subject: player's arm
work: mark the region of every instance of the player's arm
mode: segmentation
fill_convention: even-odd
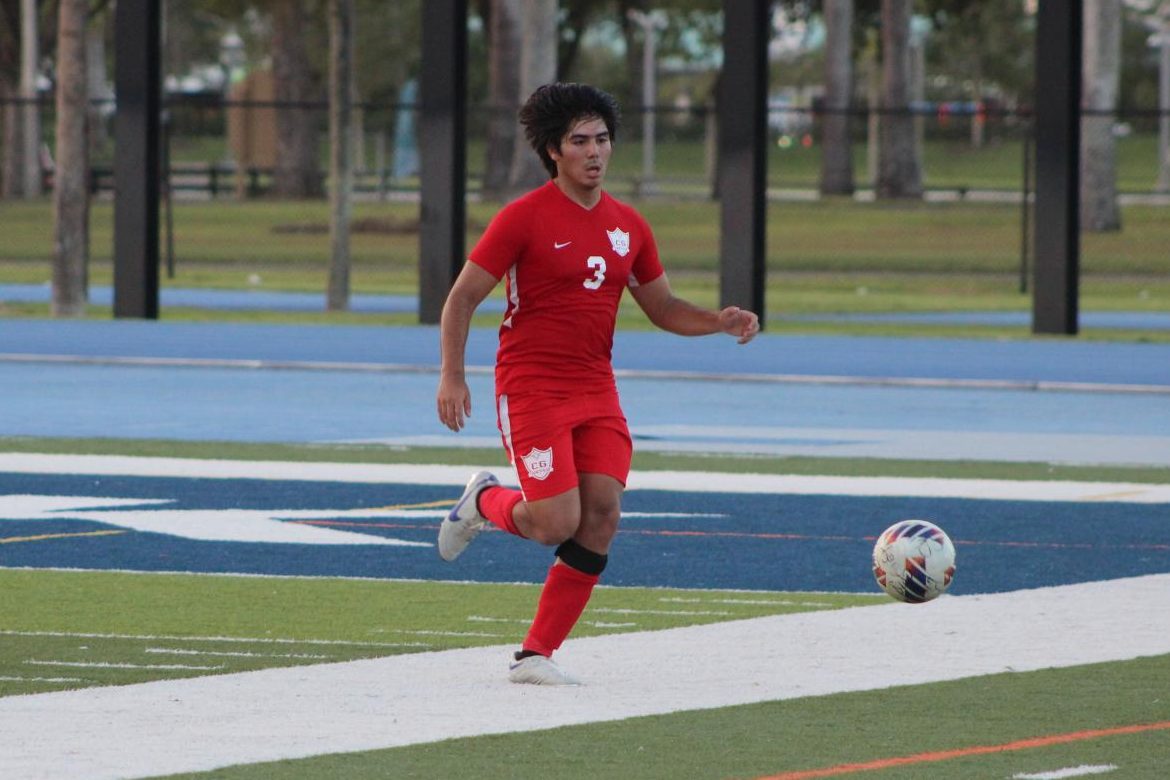
[[[671,333],[687,336],[705,335],[722,332],[737,337],[739,344],[746,344],[760,331],[758,317],[755,313],[733,306],[718,311],[702,308],[674,295],[666,275],[662,274],[651,282],[630,288],[631,293],[638,305],[656,326]]]
[[[440,377],[437,394],[437,410],[440,421],[456,433],[464,427],[465,417],[471,415],[471,396],[465,377],[465,351],[471,320],[475,310],[497,284],[498,280],[483,268],[471,262],[466,262],[448,295],[441,314],[440,333],[441,362]]]

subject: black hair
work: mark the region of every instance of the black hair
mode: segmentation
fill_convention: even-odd
[[[589,85],[573,83],[551,83],[539,87],[528,99],[520,110],[519,119],[525,130],[526,138],[540,158],[551,179],[557,176],[556,164],[549,154],[549,148],[559,148],[562,139],[575,123],[583,119],[598,118],[605,123],[611,139],[615,138],[620,118],[620,112],[616,99],[608,93]]]

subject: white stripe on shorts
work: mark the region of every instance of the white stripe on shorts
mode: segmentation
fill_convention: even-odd
[[[506,394],[501,394],[498,399],[498,405],[497,410],[501,431],[503,435],[508,454],[509,462],[515,465],[516,461],[513,448],[511,427],[508,409],[508,400]]]

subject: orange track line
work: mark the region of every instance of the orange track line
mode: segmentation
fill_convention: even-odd
[[[617,533],[630,535],[673,537],[730,538],[801,541],[875,542],[876,537],[871,535],[856,537],[841,535],[816,535],[770,532],[751,532],[621,528]],[[1009,541],[979,541],[955,540],[955,546],[1018,547],[1062,549],[1123,549],[1163,551],[1170,550],[1170,544],[1151,543],[1145,544],[1101,545],[1089,543],[1031,542]],[[415,523],[391,523],[327,520],[296,520],[288,522],[308,525],[433,530],[438,526],[433,524]]]
[[[758,778],[758,780],[804,780],[886,769],[902,766],[937,762],[963,757],[1029,749],[1114,736],[1170,729],[1170,720],[1152,723],[1081,731],[1027,739],[996,745],[987,745],[930,752],[858,763],[844,764],[817,769],[792,771]]]

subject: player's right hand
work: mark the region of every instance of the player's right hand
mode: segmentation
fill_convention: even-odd
[[[439,384],[436,401],[439,420],[448,428],[456,432],[460,431],[465,425],[465,418],[471,415],[471,400],[470,391],[465,381],[445,377],[441,377]]]

